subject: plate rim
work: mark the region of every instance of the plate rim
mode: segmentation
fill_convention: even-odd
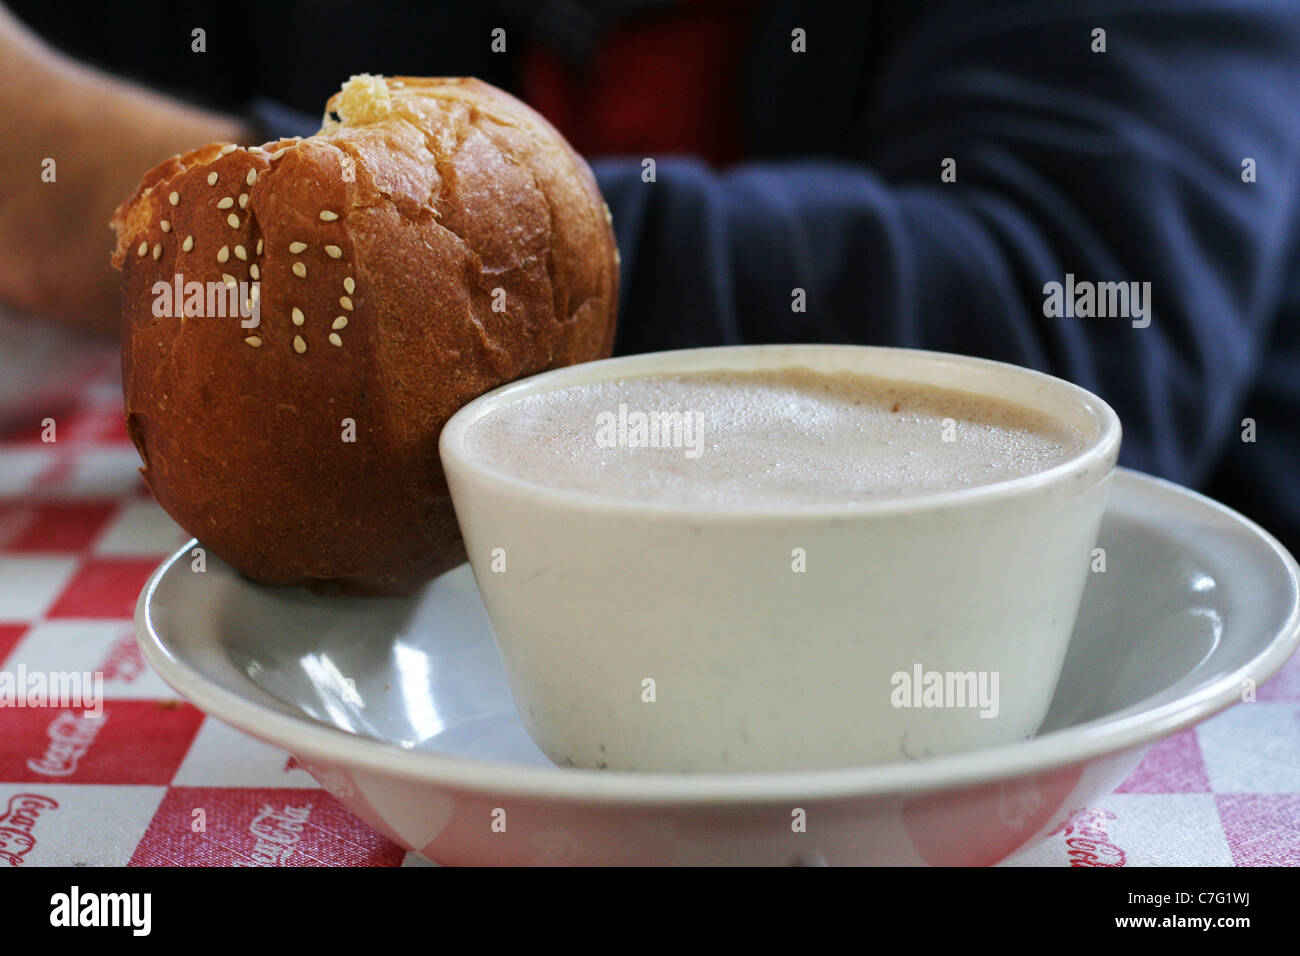
[[[1300,566],[1274,536],[1232,508],[1176,483],[1126,468],[1117,468],[1114,490],[1125,484],[1145,485],[1159,495],[1184,499],[1187,506],[1217,511],[1266,544],[1290,580],[1290,608],[1284,625],[1261,650],[1237,670],[1173,702],[1127,714],[1131,707],[1027,740],[917,761],[814,770],[681,774],[533,766],[404,748],[281,711],[224,688],[173,655],[153,625],[150,602],[163,577],[199,543],[193,538],[154,569],[138,597],[134,621],[137,640],[147,661],[170,687],[209,716],[295,755],[457,790],[606,805],[640,804],[702,806],[879,797],[961,789],[1054,771],[1148,745],[1226,709],[1238,700],[1241,681],[1250,677],[1259,685],[1275,674],[1300,645]]]

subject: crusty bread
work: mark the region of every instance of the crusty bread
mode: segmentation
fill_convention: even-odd
[[[328,103],[325,126],[316,136],[246,148],[212,144],[166,161],[147,173],[112,219],[118,240],[112,263],[123,270],[123,368],[127,423],[152,494],[175,520],[210,550],[258,583],[405,595],[465,558],[438,454],[438,436],[447,419],[468,400],[502,383],[547,369],[608,356],[614,340],[619,262],[608,214],[588,166],[543,118],[513,97],[476,79],[354,77]],[[163,283],[173,285],[178,274],[187,282],[260,281],[260,326],[246,329],[239,317],[155,315]]]

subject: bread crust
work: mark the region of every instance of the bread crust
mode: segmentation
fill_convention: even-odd
[[[122,269],[123,373],[128,431],[144,463],[141,473],[159,504],[201,544],[256,582],[355,593],[406,594],[466,559],[436,447],[443,424],[467,400],[518,377],[611,354],[616,321],[619,260],[607,209],[587,165],[540,115],[504,92],[472,78],[357,77],[328,103],[325,126],[317,136],[247,148],[211,144],[167,160],[148,172],[114,216],[114,265]],[[155,315],[162,283],[174,286],[178,275],[186,282],[260,281],[260,325],[243,329],[240,317]]]

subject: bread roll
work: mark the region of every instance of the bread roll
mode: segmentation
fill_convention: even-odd
[[[355,593],[408,594],[466,557],[438,456],[438,436],[447,419],[469,399],[515,378],[610,355],[615,329],[619,261],[609,217],[588,166],[541,116],[511,96],[478,80],[359,76],[329,100],[324,128],[312,137],[246,148],[213,143],[168,160],[148,172],[111,221],[118,237],[112,263],[123,271],[123,368],[127,428],[144,463],[142,474],[160,505],[202,545],[257,582]],[[247,318],[226,307],[237,297]]]

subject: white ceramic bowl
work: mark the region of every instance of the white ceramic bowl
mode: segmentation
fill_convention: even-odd
[[[942,353],[854,346],[749,346],[656,353],[585,364],[537,375],[483,395],[452,416],[439,444],[456,512],[521,719],[542,750],[561,766],[662,771],[790,770],[847,766],[952,753],[1027,738],[1037,730],[1048,708],[1071,633],[1120,443],[1120,422],[1106,403],[1071,383],[1016,366]],[[792,368],[854,372],[995,396],[1049,413],[1081,430],[1089,442],[1081,454],[1051,469],[1012,480],[954,491],[845,504],[726,510],[600,498],[523,481],[490,469],[472,455],[465,439],[484,414],[509,415],[514,401],[562,387],[626,377],[708,370]],[[944,694],[921,694],[932,673],[943,680]]]
[[[779,773],[661,774],[555,768],[532,743],[515,712],[477,589],[465,565],[408,599],[321,598],[299,589],[258,587],[209,554],[205,573],[192,571],[191,542],[162,564],[142,591],[136,614],[137,636],[148,662],[180,694],[217,719],[292,753],[349,810],[398,843],[444,864],[781,864],[822,859],[831,864],[989,864],[1048,839],[1059,862],[1070,862],[1062,829],[1074,809],[1094,806],[1129,774],[1150,744],[1241,700],[1244,687],[1264,683],[1300,643],[1300,583],[1295,561],[1262,529],[1220,504],[1168,483],[1119,468],[1098,540],[1108,554],[1108,571],[1091,575],[1050,713],[1034,739],[932,759],[829,770]],[[1196,860],[1201,840],[1190,831],[1179,855]],[[1119,863],[1112,848],[1093,845],[1099,863]],[[806,827],[792,827],[797,811],[804,811]]]

